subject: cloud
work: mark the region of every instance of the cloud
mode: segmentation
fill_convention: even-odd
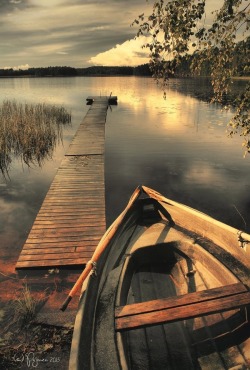
[[[26,70],[30,68],[29,64],[22,64],[24,65],[13,66],[15,67],[7,66],[2,69],[6,69],[21,70],[19,69],[23,70]]]
[[[108,50],[104,52],[100,53],[95,56],[90,58],[88,62],[91,64],[108,66],[112,65],[123,66],[131,65],[132,66],[136,66],[142,64],[148,63],[149,59],[148,55],[148,51],[142,49],[142,45],[146,43],[147,39],[146,37],[140,37],[142,38],[128,40],[121,44],[117,44],[115,47]]]
[[[11,65],[14,59],[16,64],[24,64],[29,63],[30,66],[37,66],[60,65],[60,63],[77,67],[81,67],[89,65],[88,61],[102,53],[108,51],[107,59],[110,54],[110,50],[115,49],[116,60],[110,62],[113,66],[117,59],[117,50],[121,55],[124,42],[133,38],[137,31],[135,27],[129,27],[136,16],[142,12],[147,4],[146,0],[142,5],[142,0],[135,0],[129,4],[124,0],[84,0],[35,0],[0,0],[1,53],[1,67]],[[127,45],[130,55],[123,55],[125,65],[130,61],[135,65],[139,57]],[[140,46],[136,52],[140,53]]]

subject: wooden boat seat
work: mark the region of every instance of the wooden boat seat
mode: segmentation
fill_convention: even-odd
[[[116,331],[120,331],[166,323],[189,319],[201,316],[217,313],[223,311],[227,311],[243,307],[250,304],[250,292],[244,284],[240,283],[233,284],[224,286],[173,297],[131,304],[123,306],[117,307],[115,311],[115,325]]]

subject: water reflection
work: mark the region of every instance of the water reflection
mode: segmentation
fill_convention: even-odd
[[[86,97],[93,95],[118,95],[118,105],[109,110],[106,127],[105,168],[107,224],[111,222],[123,208],[131,193],[138,184],[145,184],[161,192],[171,199],[185,203],[233,226],[241,228],[246,227],[236,209],[241,213],[247,224],[247,229],[250,230],[250,186],[249,157],[243,159],[243,151],[241,147],[241,138],[229,138],[226,133],[227,124],[233,113],[229,111],[223,111],[214,105],[198,100],[192,93],[188,86],[188,81],[175,80],[170,82],[167,99],[163,101],[162,92],[150,78],[122,77],[82,78],[67,78],[0,79],[0,101],[14,98],[21,103],[47,103],[65,106],[72,114],[72,123],[63,130],[63,144],[56,147],[52,158],[45,161],[43,167],[22,168],[22,162],[16,158],[12,158],[11,169],[11,181],[7,181],[0,177],[0,249],[5,249],[5,261],[9,261],[10,252],[16,260],[58,167],[77,128],[89,108],[86,104]]]
[[[10,177],[9,172],[13,157],[15,158],[19,157],[27,166],[36,165],[41,166],[47,158],[52,158],[53,153],[57,143],[62,142],[62,126],[71,123],[71,115],[66,111],[64,107],[59,107],[42,104],[33,105],[29,104],[20,104],[15,101],[5,100],[0,108],[0,169],[4,177]]]
[[[213,97],[213,91],[211,83],[209,78],[192,78],[172,79],[168,86],[172,91],[174,90],[188,95],[194,97],[198,99],[206,102],[210,102]],[[223,98],[225,99],[224,103],[233,104],[238,94],[242,93],[246,87],[248,82],[248,78],[237,78],[237,77],[232,80],[228,96]]]
[[[162,93],[154,87],[149,79],[145,79],[140,84],[141,89],[137,91],[132,80],[128,83],[125,91],[119,97],[119,106],[108,117],[108,124],[106,130],[106,163],[107,217],[108,225],[124,206],[130,194],[138,184],[143,184],[156,189],[170,198],[188,205],[209,214],[214,217],[235,227],[250,231],[250,216],[249,212],[250,192],[249,158],[244,159],[241,144],[241,138],[236,136],[230,138],[227,134],[227,124],[233,115],[233,111],[226,111],[213,104],[197,100],[192,93],[192,85],[188,95],[187,90],[187,80],[182,92],[181,80],[170,82],[166,100],[162,100]],[[175,85],[172,90],[171,83],[178,84],[178,89],[183,93],[178,92]],[[118,193],[113,193],[116,188]]]

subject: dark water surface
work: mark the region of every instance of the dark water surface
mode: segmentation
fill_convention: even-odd
[[[149,186],[161,192],[167,197],[200,210],[230,225],[250,232],[250,157],[243,158],[244,151],[241,146],[242,137],[228,138],[225,128],[233,112],[222,110],[216,106],[202,101],[194,96],[194,92],[201,90],[201,84],[193,80],[175,80],[170,82],[166,100],[162,99],[162,93],[152,80],[148,78],[92,77],[94,78],[40,78],[0,79],[0,103],[5,99],[14,99],[19,102],[42,102],[62,105],[72,112],[72,126],[64,128],[63,145],[58,145],[51,160],[46,161],[42,168],[34,166],[28,167],[16,159],[11,163],[10,180],[0,175],[0,255],[8,263],[15,263],[57,169],[72,138],[88,108],[85,104],[86,97],[90,95],[107,95],[111,92],[118,97],[118,105],[109,110],[106,127],[106,153],[105,160],[107,219],[108,225],[122,211],[131,193],[137,185],[142,184]],[[207,86],[203,84],[201,93],[206,95]]]

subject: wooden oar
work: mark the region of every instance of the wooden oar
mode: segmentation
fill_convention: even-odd
[[[104,235],[97,246],[90,261],[86,264],[85,268],[74,285],[70,292],[68,296],[62,305],[60,309],[64,312],[69,303],[78,290],[80,289],[83,283],[88,276],[92,269],[96,264],[105,249],[123,220],[125,215],[130,208],[141,193],[141,187],[137,187],[130,199],[125,209],[109,228]]]

